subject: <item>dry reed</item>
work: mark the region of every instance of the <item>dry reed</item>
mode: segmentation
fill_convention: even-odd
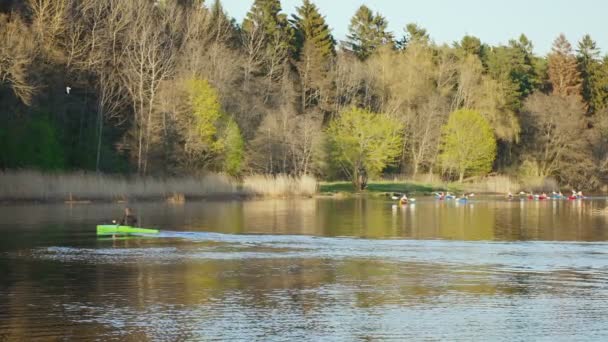
[[[314,178],[307,176],[297,178],[286,176],[254,176],[246,177],[242,185],[230,177],[216,174],[210,174],[200,177],[161,178],[147,177],[134,177],[114,176],[83,172],[62,174],[20,170],[14,171],[0,172],[0,200],[7,201],[72,201],[93,200],[126,201],[130,199],[154,199],[167,200],[173,203],[184,203],[187,198],[194,198],[232,196],[248,196],[248,195],[277,197],[282,196],[311,196],[316,193],[317,183]]]
[[[271,176],[269,175],[255,175],[246,177],[243,182],[243,190],[246,194],[258,196],[278,197],[285,196],[313,196],[317,191],[318,186],[315,178],[310,176],[295,177],[284,175]]]
[[[477,179],[464,185],[467,191],[482,193],[502,193],[517,192],[522,187],[519,183],[508,176],[500,175],[496,175]]]
[[[77,173],[61,174],[45,173],[34,171],[9,171],[0,173],[0,200],[40,200],[44,201],[63,200],[81,200],[85,199],[102,200],[125,200],[129,198],[166,198],[176,193],[189,197],[199,197],[236,194],[238,190],[238,185],[228,177],[217,175],[209,175],[199,178],[189,177],[164,179],[149,177],[129,177],[102,175],[91,173]]]

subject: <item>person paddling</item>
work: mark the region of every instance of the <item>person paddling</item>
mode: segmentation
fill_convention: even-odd
[[[132,226],[130,227],[136,226],[137,222],[137,218],[133,215],[131,208],[127,207],[126,207],[124,211],[124,215],[123,218],[119,221],[119,225],[126,226]]]

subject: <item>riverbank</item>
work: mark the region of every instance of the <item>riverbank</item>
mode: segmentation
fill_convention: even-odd
[[[383,180],[378,180],[370,181],[365,190],[360,193],[371,195],[381,195],[393,193],[405,193],[409,195],[422,196],[431,195],[436,192],[469,193],[492,194],[505,194],[510,192],[515,193],[520,191],[549,192],[560,189],[555,180],[542,178],[536,179],[527,179],[523,181],[519,181],[511,177],[503,175],[496,175],[488,177],[470,179],[463,183],[441,181],[441,177],[430,175],[424,177],[420,180],[405,179]],[[319,191],[321,195],[346,196],[354,194],[355,192],[351,182],[341,181],[337,182],[321,182],[319,185]]]
[[[132,177],[96,174],[97,173],[45,173],[34,171],[8,171],[0,173],[0,203],[31,202],[41,202],[46,203],[55,202],[78,203],[100,202],[163,201],[177,204],[196,199],[239,199],[257,197],[267,197],[314,196],[317,191],[317,180],[308,176],[299,177],[258,175],[249,176],[240,181],[223,175],[209,174],[199,177],[160,178],[152,177]]]
[[[366,189],[360,193],[372,195],[380,195],[390,193],[405,193],[409,195],[430,195],[436,192],[442,191],[461,192],[463,189],[456,184],[446,184],[446,185],[422,183],[411,181],[376,181],[368,183]],[[355,193],[353,186],[351,182],[321,182],[319,186],[319,191],[321,195],[351,195]]]

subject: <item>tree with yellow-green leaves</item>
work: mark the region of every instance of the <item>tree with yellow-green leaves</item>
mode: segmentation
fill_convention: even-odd
[[[339,117],[330,123],[327,131],[330,153],[333,160],[351,180],[357,191],[363,190],[367,183],[367,177],[379,175],[385,167],[396,162],[401,152],[402,140],[402,126],[400,122],[384,114],[374,113],[368,110],[353,107],[340,113]]]
[[[475,175],[488,173],[491,169],[496,156],[496,141],[491,127],[486,119],[478,111],[462,109],[454,112],[450,115],[448,122],[442,129],[441,147],[441,153],[439,157],[444,168],[455,173],[459,176],[459,181],[462,182],[466,174]]]
[[[188,94],[188,104],[189,110],[183,127],[185,160],[185,165],[194,170],[210,166],[215,169],[234,175],[239,174],[242,167],[244,144],[239,129],[234,120],[223,113],[217,91],[205,79],[191,79],[186,82],[186,90]]]

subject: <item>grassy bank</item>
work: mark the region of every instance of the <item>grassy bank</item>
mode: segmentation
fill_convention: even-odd
[[[79,173],[61,174],[45,173],[33,171],[9,171],[0,173],[0,201],[41,201],[45,202],[68,201],[124,201],[136,199],[141,200],[167,200],[171,202],[182,202],[187,199],[206,198],[252,197],[259,196],[267,197],[292,196],[311,196],[315,194],[317,189],[317,181],[311,177],[296,178],[285,176],[253,176],[247,177],[241,182],[229,177],[221,175],[211,174],[201,177],[158,178],[150,177],[132,177],[101,175],[93,173]]]
[[[461,192],[462,188],[460,185],[451,183],[449,184],[438,184],[422,183],[414,181],[375,181],[368,183],[365,193],[401,193],[425,195],[429,195],[435,192],[440,191]],[[319,189],[321,193],[329,194],[334,193],[355,193],[354,189],[351,182],[321,182]]]
[[[457,193],[470,192],[492,194],[505,194],[509,192],[515,193],[520,191],[547,192],[559,190],[558,183],[549,178],[529,178],[521,180],[517,180],[511,177],[502,175],[497,175],[488,177],[470,179],[462,183],[448,182],[442,182],[439,176],[424,176],[425,181],[404,179],[370,181],[364,193],[376,194],[391,193],[405,193],[415,195],[430,195],[435,192],[446,191]],[[349,194],[355,192],[351,182],[322,182],[319,189],[321,193],[328,194],[344,193]]]

